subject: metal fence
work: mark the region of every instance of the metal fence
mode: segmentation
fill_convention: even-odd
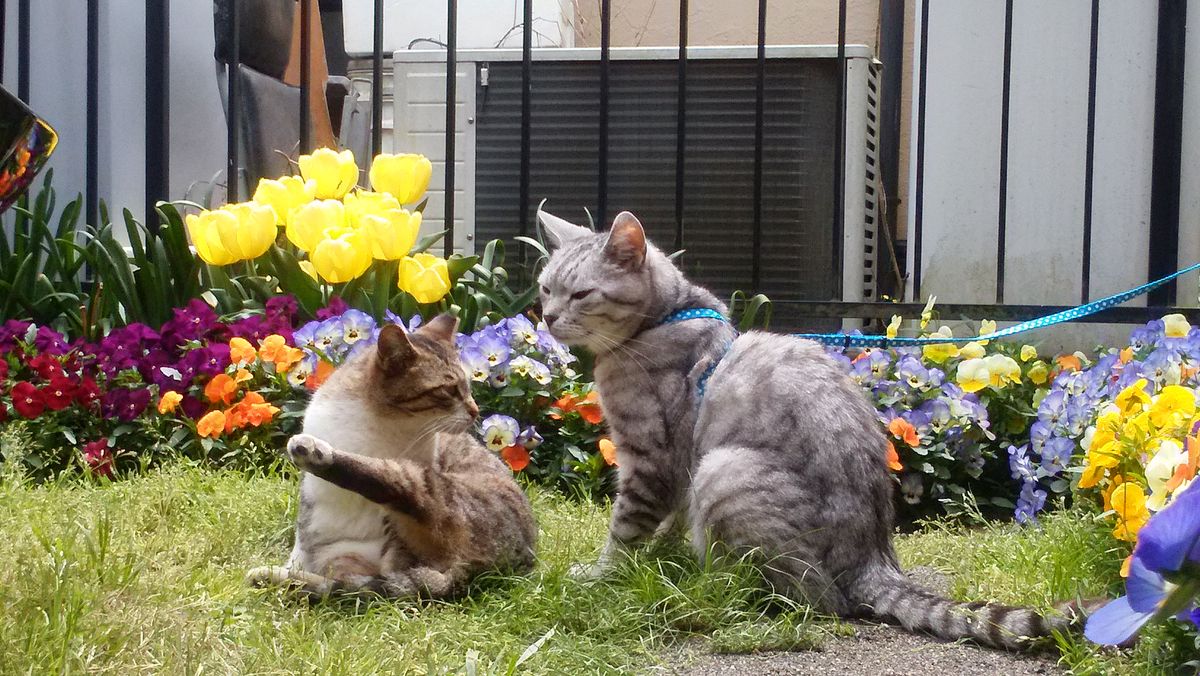
[[[1180,169],[1183,135],[1184,47],[1187,4],[1185,0],[1159,0],[1149,275],[1153,279],[1174,271],[1178,264]],[[145,185],[147,214],[154,214],[154,202],[167,196],[170,143],[170,2],[147,2],[145,31],[146,123]],[[904,18],[903,3],[881,0],[879,56],[885,72],[881,87],[881,181],[889,201],[884,226],[892,234],[879,245],[894,243],[899,210],[894,200],[900,170],[897,149],[900,135]],[[1009,81],[1011,62],[1013,0],[1006,0],[1001,143],[996,151],[1000,168],[996,298],[993,304],[940,304],[943,316],[1017,320],[1057,311],[1063,307],[1014,303],[1004,293]],[[920,50],[917,63],[916,126],[912,149],[916,156],[912,187],[914,215],[907,243],[915,253],[913,270],[908,270],[913,301],[922,297],[923,174],[927,161],[946,161],[924,155],[930,0],[920,0]],[[846,130],[846,42],[847,0],[838,0],[837,50],[839,113],[837,136],[829,160],[833,165],[832,268],[841,271],[844,217]],[[86,160],[85,212],[90,223],[98,219],[98,69],[100,0],[86,0],[87,23]],[[684,169],[687,140],[689,0],[679,0],[674,247],[686,248],[685,205],[688,195]],[[519,177],[519,232],[527,235],[532,227],[530,169],[533,20],[533,1],[523,2]],[[765,97],[767,1],[758,0],[753,201],[753,286],[759,286],[758,267],[762,257],[763,137]],[[614,205],[608,204],[609,85],[612,0],[600,0],[598,196],[597,222],[604,223]],[[1084,227],[1081,301],[1088,300],[1090,281],[1091,215],[1099,0],[1092,0]],[[911,315],[920,310],[920,302],[842,302],[840,273],[833,298],[826,301],[787,301],[802,316],[817,318],[882,318],[898,312]],[[382,146],[383,64],[383,0],[374,0],[371,149],[377,154]],[[310,30],[313,2],[301,2],[300,127],[299,151],[309,151]],[[227,0],[230,12],[223,28],[229,53],[227,111],[237,111],[241,94],[238,72],[241,27],[239,6],[252,0]],[[445,106],[445,194],[446,254],[454,242],[455,130],[456,106]],[[1089,318],[1093,322],[1140,322],[1174,310],[1174,283],[1151,294],[1149,307],[1114,308]],[[29,100],[30,0],[17,0],[17,87],[20,98]],[[456,101],[457,0],[448,0],[446,18],[446,102]],[[227,176],[236,177],[240,168],[238,115],[227,114]],[[230,201],[239,199],[237,180],[227,180]],[[5,17],[6,0],[0,0],[0,17]],[[903,290],[886,288],[882,290],[899,296]]]

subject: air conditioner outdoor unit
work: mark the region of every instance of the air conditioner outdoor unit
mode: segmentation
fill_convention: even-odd
[[[848,46],[843,261],[833,261],[835,144],[838,110],[836,47],[830,46],[770,46],[766,53],[762,222],[758,289],[752,289],[753,188],[756,75],[756,47],[690,47],[687,81],[683,267],[692,278],[726,296],[736,290],[763,292],[776,301],[774,327],[815,326],[797,319],[787,300],[834,300],[840,273],[843,301],[874,300],[877,262],[877,138],[878,66],[865,46]],[[456,131],[455,249],[472,253],[479,242],[519,234],[521,50],[459,50]],[[677,48],[615,48],[611,50],[609,111],[608,218],[623,209],[636,213],[660,248],[671,250],[675,241]],[[531,128],[531,215],[544,197],[549,211],[581,223],[597,209],[599,170],[599,49],[534,49],[533,54]],[[427,231],[444,230],[445,52],[438,49],[395,52],[389,82],[385,82],[385,134],[398,152],[420,152],[432,158],[435,167],[425,219]],[[370,78],[369,60],[352,61],[352,78]]]

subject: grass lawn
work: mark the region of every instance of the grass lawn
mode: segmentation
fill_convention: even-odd
[[[252,566],[283,561],[290,547],[296,478],[277,475],[253,476],[174,465],[137,478],[104,484],[76,478],[38,487],[0,477],[0,673],[100,672],[129,673],[504,673],[516,666],[521,673],[599,673],[651,669],[684,640],[700,638],[713,650],[806,649],[848,630],[845,625],[763,596],[750,569],[704,571],[678,547],[640,556],[609,581],[584,586],[565,576],[570,563],[593,557],[605,533],[607,510],[541,492],[532,494],[541,529],[540,565],[529,578],[481,580],[466,602],[424,605],[348,599],[311,606],[276,591],[247,588],[242,575]],[[1104,526],[1069,512],[1046,518],[1042,531],[1005,524],[970,530],[936,526],[900,539],[905,565],[929,565],[953,575],[953,595],[1046,607],[1059,598],[1110,593],[1119,557],[1110,551]],[[1161,628],[1127,655],[1096,651],[1074,638],[1060,645],[1064,663],[1082,673],[1152,673],[1180,660],[1177,638]]]

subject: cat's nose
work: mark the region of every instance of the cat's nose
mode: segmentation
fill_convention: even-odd
[[[548,313],[543,315],[543,318],[546,323],[548,328],[551,328],[559,316],[555,314],[550,314]]]
[[[473,399],[469,399],[466,403],[466,410],[469,415],[472,419],[476,419],[479,414],[479,407]]]

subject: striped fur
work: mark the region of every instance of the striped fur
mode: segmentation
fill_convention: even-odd
[[[286,567],[259,567],[248,574],[253,583],[290,585],[318,598],[336,592],[368,591],[391,597],[451,598],[462,593],[471,577],[484,571],[526,572],[532,567],[536,528],[528,500],[504,464],[466,432],[477,411],[453,343],[456,321],[445,315],[410,336],[394,325],[384,329],[376,346],[362,352],[335,372],[316,394],[305,415],[304,433],[291,438],[285,453],[303,471],[295,546]]]
[[[562,340],[596,353],[596,381],[619,455],[619,486],[607,543],[597,563],[579,571],[592,576],[603,572],[616,552],[647,539],[677,511],[686,510],[696,553],[703,557],[712,552],[759,556],[766,579],[780,591],[842,616],[871,616],[894,620],[909,630],[929,632],[948,639],[970,638],[987,645],[1014,648],[1068,625],[1065,619],[1047,619],[1030,610],[977,603],[955,603],[924,590],[907,579],[899,568],[892,544],[894,482],[885,465],[885,439],[869,402],[816,343],[756,331],[740,336],[725,323],[706,320],[659,324],[668,313],[693,306],[727,310],[711,293],[688,282],[662,253],[646,242],[639,222],[627,212],[618,216],[609,234],[596,234],[540,212],[555,251],[541,277],[543,309],[552,332]],[[716,360],[720,360],[708,381],[704,399],[697,401],[696,380]]]

